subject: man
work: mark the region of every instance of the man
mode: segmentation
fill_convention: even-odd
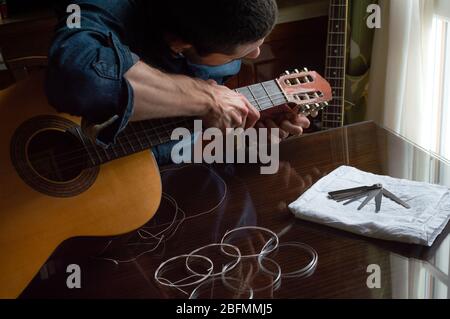
[[[96,142],[106,146],[114,142],[115,138],[126,126],[129,121],[185,116],[191,116],[201,118],[205,127],[215,127],[220,129],[257,126],[281,129],[281,139],[291,134],[298,135],[310,124],[306,117],[289,115],[275,123],[272,119],[259,123],[259,114],[246,98],[222,85],[227,78],[239,72],[241,59],[256,59],[260,53],[260,47],[275,25],[277,13],[276,0],[172,0],[152,1],[130,0],[73,0],[69,2],[81,7],[81,28],[70,29],[66,23],[69,14],[64,11],[50,50],[47,92],[50,103],[60,111],[80,116],[94,129]],[[159,165],[170,163],[170,145],[163,145],[153,150]]]

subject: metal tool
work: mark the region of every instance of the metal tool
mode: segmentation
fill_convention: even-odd
[[[344,202],[344,205],[348,205],[352,203],[361,199],[366,198],[358,208],[359,211],[364,207],[373,199],[375,199],[376,209],[376,213],[380,212],[381,208],[382,200],[383,196],[388,198],[400,205],[408,209],[412,208],[408,204],[384,188],[382,184],[374,184],[376,185],[359,187],[331,192],[329,194],[329,198],[334,200],[338,202]]]

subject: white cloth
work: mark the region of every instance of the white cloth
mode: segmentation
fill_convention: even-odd
[[[450,191],[447,187],[377,175],[361,171],[352,167],[342,166],[320,180],[288,207],[298,218],[322,224],[354,233],[375,238],[431,246],[436,238],[445,227],[450,217]],[[350,188],[364,186],[369,186],[381,183],[385,188],[401,199],[409,204],[411,208],[407,209],[384,196],[380,213],[375,213],[375,201],[373,200],[360,211],[356,210],[365,198],[346,206],[327,197],[329,192]]]

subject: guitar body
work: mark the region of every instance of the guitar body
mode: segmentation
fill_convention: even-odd
[[[69,146],[75,142],[69,138],[66,142],[63,129],[80,123],[78,118],[58,114],[48,104],[43,92],[43,74],[35,74],[19,84],[0,93],[0,251],[1,255],[0,270],[0,298],[16,298],[32,279],[55,249],[66,239],[81,236],[112,236],[127,233],[140,227],[151,219],[159,206],[162,191],[158,167],[150,151],[141,152],[103,165],[99,167],[80,170],[82,160],[75,157],[73,170],[56,176],[44,175],[40,176],[41,169],[52,164],[51,156],[44,157],[39,151],[41,145],[44,149],[51,140],[56,141],[63,146]]]

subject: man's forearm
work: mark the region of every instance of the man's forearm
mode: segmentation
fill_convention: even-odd
[[[176,75],[166,74],[149,66],[142,62],[139,62],[127,72],[125,76],[132,86],[134,94],[134,107],[132,121],[137,121],[149,119],[185,116],[203,116],[208,113],[212,102],[213,98],[207,88],[209,86],[206,82],[181,75]]]

